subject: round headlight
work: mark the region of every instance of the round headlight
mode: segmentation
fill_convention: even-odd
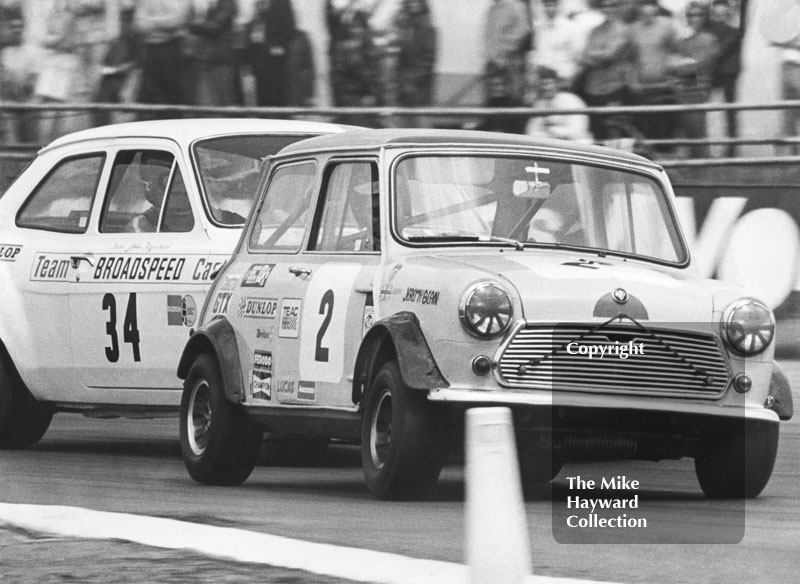
[[[496,284],[489,282],[480,282],[469,287],[462,296],[459,308],[459,316],[463,326],[471,334],[477,337],[486,339],[496,337],[504,333],[510,326],[513,314],[513,308],[508,293]]]
[[[723,314],[722,324],[722,331],[729,344],[737,351],[745,355],[755,355],[765,350],[774,338],[775,324],[771,311],[762,303],[753,299],[743,299],[730,304]]]

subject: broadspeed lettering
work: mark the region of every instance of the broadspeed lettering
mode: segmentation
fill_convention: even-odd
[[[187,259],[183,257],[150,256],[99,256],[93,275],[94,281],[179,281]]]

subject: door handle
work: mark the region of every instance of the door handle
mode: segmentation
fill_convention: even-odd
[[[72,269],[78,269],[79,265],[81,261],[86,261],[91,267],[95,267],[90,257],[82,255],[74,255],[70,257]]]
[[[288,267],[288,271],[296,276],[309,276],[312,272],[312,270],[308,268],[292,267]]]

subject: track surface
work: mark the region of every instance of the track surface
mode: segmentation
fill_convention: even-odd
[[[200,487],[189,479],[180,460],[176,420],[95,420],[59,413],[46,437],[30,451],[0,452],[0,498],[1,502],[80,506],[93,509],[159,516],[246,529],[312,541],[372,549],[420,558],[464,562],[464,498],[463,467],[449,464],[430,501],[407,503],[371,501],[364,487],[357,448],[340,446],[331,448],[322,463],[312,468],[257,468],[249,480],[239,488]],[[739,544],[707,545],[646,543],[653,530],[623,533],[630,543],[598,545],[567,545],[557,543],[553,537],[549,491],[531,493],[525,500],[535,574],[628,582],[794,582],[800,569],[800,422],[797,417],[782,426],[780,449],[773,478],[762,496],[745,504],[745,537]],[[710,501],[701,496],[690,460],[657,463],[623,462],[568,465],[556,478],[555,490],[566,491],[568,475],[625,475],[642,483],[640,512],[660,534],[700,542],[719,525],[737,524],[742,503]],[[783,362],[793,384],[795,402],[800,405],[800,361]]]

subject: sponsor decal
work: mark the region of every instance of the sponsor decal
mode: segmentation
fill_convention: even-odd
[[[264,287],[273,268],[274,268],[274,264],[252,264],[244,275],[241,285],[243,287]]]
[[[12,262],[16,261],[16,257],[20,252],[23,246],[19,245],[0,244],[0,261],[7,261]]]
[[[254,399],[271,400],[272,392],[272,353],[264,351],[255,350],[254,355],[254,363],[251,375],[251,394]]]
[[[197,314],[197,308],[196,303],[192,297],[188,295],[183,296],[177,295],[167,295],[167,321],[168,326],[191,326],[195,323]]]
[[[191,295],[186,295],[182,297],[181,310],[182,321],[185,326],[193,326],[196,321],[197,313],[197,304]]]
[[[300,299],[284,298],[281,305],[279,328],[279,337],[284,338],[298,338],[299,334],[299,324],[302,302]]]
[[[309,381],[300,381],[298,387],[297,398],[300,399],[312,401],[315,401],[315,382]]]
[[[187,259],[179,256],[151,256],[109,255],[111,256],[98,256],[92,276],[92,281],[180,281]]]
[[[282,379],[276,381],[276,391],[280,399],[281,398],[294,398],[296,393],[296,384],[294,380]]]
[[[380,293],[379,300],[386,300],[391,296],[400,293],[401,289],[392,287],[394,279],[402,268],[402,264],[396,264],[390,271],[385,282],[380,287]]]
[[[261,328],[257,328],[256,333],[256,338],[257,340],[266,339],[270,339],[272,334],[272,330],[263,329]]]
[[[228,310],[229,305],[233,292],[229,290],[221,290],[215,297],[214,302],[212,308],[212,313],[216,315],[219,314],[226,314]]]
[[[430,289],[426,289],[407,287],[402,302],[410,302],[425,305],[438,305],[439,295],[440,297],[440,291]]]
[[[224,260],[215,260],[207,258],[200,258],[196,263],[192,275],[192,279],[196,281],[208,281],[212,280],[212,275],[224,265]]]
[[[275,318],[278,306],[277,299],[272,298],[252,297],[244,297],[240,299],[237,314],[238,318]]]
[[[31,281],[60,281],[64,282],[69,281],[69,270],[71,262],[69,256],[52,254],[40,254],[35,257],[32,267]]]
[[[364,308],[363,320],[362,325],[362,339],[373,325],[375,320],[375,313],[374,306],[368,305]]]

